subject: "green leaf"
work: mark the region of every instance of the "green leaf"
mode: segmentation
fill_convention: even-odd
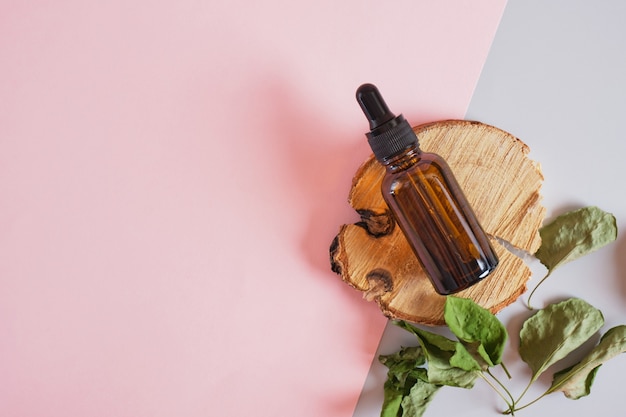
[[[548,270],[546,276],[537,284],[528,297],[527,306],[531,308],[531,299],[537,289],[559,265],[572,261],[597,250],[617,239],[617,227],[615,217],[594,206],[590,206],[563,214],[550,223],[539,230],[542,243],[535,256]]]
[[[502,323],[488,310],[480,306],[470,299],[448,296],[446,300],[444,311],[444,318],[446,323],[450,329],[457,337],[461,341],[472,346],[476,350],[480,357],[486,361],[489,366],[494,366],[501,362],[504,349],[508,336],[506,329]]]
[[[396,417],[400,415],[401,409],[401,403],[404,396],[404,386],[399,384],[392,378],[388,378],[384,385],[384,398],[380,416],[383,417]]]
[[[403,383],[410,372],[425,364],[425,357],[420,346],[415,346],[411,347],[404,347],[398,352],[388,355],[379,355],[379,362],[389,368],[388,376],[392,375],[397,379]]]
[[[388,367],[387,379],[384,385],[384,397],[381,416],[386,417],[396,417],[401,410],[401,403],[403,399],[410,391],[420,378],[427,381],[426,370],[419,367],[425,364],[425,357],[420,346],[404,347],[399,351],[389,355],[380,355],[379,360],[382,364]]]
[[[572,399],[577,399],[589,394],[597,371],[602,364],[616,356],[626,352],[626,326],[622,325],[610,329],[601,339],[598,345],[582,360],[574,366],[564,370],[555,374],[552,384],[547,393],[562,391],[566,397]]]
[[[419,380],[411,389],[408,395],[403,398],[401,403],[402,411],[402,416],[407,417],[422,417],[427,407],[434,397],[434,395],[440,387],[423,381]]]
[[[558,217],[553,221],[539,230],[542,243],[535,255],[550,271],[565,263],[572,261],[596,250],[614,241],[617,237],[617,230],[616,219],[612,214],[605,212],[597,207],[592,206],[569,212]]]
[[[451,340],[445,337],[413,326],[402,321],[395,324],[416,335],[424,353],[428,364],[428,368],[427,373],[429,382],[436,385],[445,385],[466,388],[472,388],[476,379],[479,375],[480,365],[467,351],[461,343]]]
[[[603,326],[604,320],[601,312],[581,299],[573,298],[563,302],[549,305],[535,314],[525,321],[520,332],[520,343],[519,352],[522,360],[528,364],[532,371],[531,384],[550,366],[566,356],[585,342]]]
[[[456,367],[462,369],[466,371],[482,371],[483,367],[476,359],[467,349],[462,343],[456,342],[455,345],[455,352],[450,358],[449,362],[451,366]]]
[[[420,367],[425,364],[425,357],[420,346],[404,347],[397,352],[387,355],[379,355],[379,361],[389,368],[386,381],[384,385],[384,399],[380,417],[395,417],[403,415],[407,417],[420,414],[403,413],[406,408],[417,410],[421,407],[421,413],[424,412],[431,396],[438,387],[429,383],[426,369]]]

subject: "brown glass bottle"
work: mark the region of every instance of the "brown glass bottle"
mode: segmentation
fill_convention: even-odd
[[[382,185],[383,197],[437,292],[444,295],[460,291],[482,280],[496,268],[498,259],[477,219],[446,162],[437,154],[421,152],[417,137],[403,115],[397,116],[390,112],[375,86],[366,83],[357,90],[357,99],[369,121],[371,131],[367,133],[368,141],[378,161],[386,167],[386,173]]]

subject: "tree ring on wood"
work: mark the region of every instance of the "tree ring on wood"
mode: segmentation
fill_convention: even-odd
[[[423,151],[436,153],[446,159],[485,231],[492,239],[492,244],[500,259],[500,264],[491,275],[479,283],[454,295],[471,299],[495,313],[516,300],[526,289],[526,283],[531,274],[529,267],[517,256],[499,242],[504,242],[518,253],[535,253],[541,242],[538,231],[545,217],[545,208],[540,204],[543,176],[539,164],[528,158],[529,148],[521,140],[498,128],[478,122],[458,120],[447,120],[414,127]],[[342,225],[331,246],[331,268],[347,283],[364,294],[364,298],[375,301],[387,317],[430,325],[443,325],[443,311],[445,297],[436,293],[404,237],[391,216],[380,192],[380,188],[385,169],[371,155],[356,172],[349,195],[349,204],[362,216],[359,223]]]

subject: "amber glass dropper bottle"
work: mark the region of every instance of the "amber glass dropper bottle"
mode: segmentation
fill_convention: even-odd
[[[366,135],[376,158],[387,169],[382,184],[382,194],[389,208],[431,281],[436,291],[444,296],[467,288],[488,276],[497,267],[498,259],[477,219],[446,162],[437,154],[421,152],[416,134],[402,115],[396,116],[390,111],[376,87],[371,84],[364,84],[357,89],[357,100],[369,122],[370,130]]]

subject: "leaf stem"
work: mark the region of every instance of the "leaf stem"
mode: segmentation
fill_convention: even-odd
[[[529,296],[526,304],[528,309],[530,310],[534,310],[534,309],[531,305],[531,299],[538,288],[550,275],[552,271],[548,271],[546,275],[542,278],[532,291]]]
[[[510,399],[512,403],[511,406],[514,406],[516,402],[512,394],[511,393],[501,381],[494,375],[493,375],[489,369],[487,369],[486,373],[503,389]]]
[[[482,379],[499,395],[509,408],[502,414],[509,414],[514,415],[514,410],[515,402],[511,403],[509,401],[495,385],[481,372],[479,374]],[[499,382],[496,378],[487,371],[487,372],[492,378],[498,382],[501,387],[505,390],[511,399],[513,399],[509,391],[501,384]]]
[[[548,394],[546,393],[545,393],[540,396],[532,401],[520,407],[514,408],[514,410],[512,410],[512,412],[521,410],[535,403]]]
[[[501,362],[500,365],[504,371],[509,380],[513,378],[512,377],[510,373],[504,363],[505,362]]]

